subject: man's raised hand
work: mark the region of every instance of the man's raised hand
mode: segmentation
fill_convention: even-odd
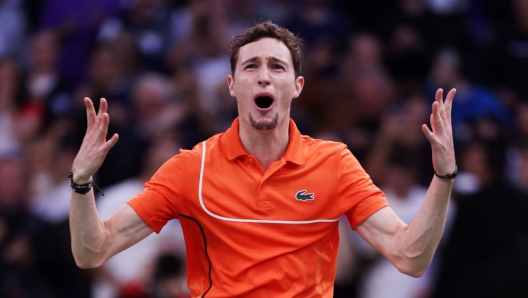
[[[422,126],[422,131],[430,142],[432,147],[433,165],[434,169],[438,175],[445,176],[443,175],[452,174],[455,170],[456,164],[455,157],[451,118],[452,104],[456,91],[456,89],[451,89],[447,95],[445,101],[443,99],[443,89],[438,89],[435,96],[435,101],[432,105],[432,113],[430,117],[430,123],[432,128],[432,132],[425,123]]]
[[[109,140],[106,139],[109,123],[109,116],[107,112],[108,105],[106,99],[101,98],[98,113],[96,114],[93,103],[87,96],[84,101],[86,107],[87,117],[87,130],[80,149],[73,163],[72,170],[75,183],[80,184],[87,183],[100,167],[109,151],[118,141],[118,135],[114,134]]]

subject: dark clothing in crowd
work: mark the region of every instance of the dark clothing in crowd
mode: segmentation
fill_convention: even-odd
[[[438,252],[441,258],[440,266],[433,297],[437,298],[478,297],[528,297],[528,194],[505,183],[498,183],[489,188],[459,199],[457,205],[457,213],[449,236],[442,251]]]

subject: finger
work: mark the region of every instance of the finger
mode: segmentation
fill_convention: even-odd
[[[104,149],[107,153],[111,148],[113,148],[117,142],[119,138],[118,134],[116,132],[103,146],[103,151]]]
[[[428,128],[426,124],[423,124],[421,128],[422,128],[422,131],[426,137],[430,142],[431,144],[436,143],[436,140],[433,132]]]
[[[101,98],[100,101],[99,109],[98,114],[100,116],[107,112],[108,107],[107,102],[105,98]]]
[[[435,97],[435,101],[438,102],[439,107],[439,111],[442,118],[443,119],[447,120],[445,113],[445,110],[443,96],[443,89],[441,88],[439,88],[436,93]]]
[[[450,123],[451,123],[451,119],[452,105],[454,98],[455,95],[457,90],[454,88],[450,90],[446,97],[445,103],[446,119]]]
[[[443,102],[443,90],[444,89],[440,88],[436,91],[435,97],[435,101],[439,103],[440,104],[444,103]]]
[[[109,116],[107,113],[103,113],[100,117],[101,117],[101,120],[98,128],[99,132],[99,136],[104,139],[106,139],[106,136],[108,132],[109,120]]]
[[[93,103],[90,98],[86,97],[85,96],[84,101],[86,109],[87,117],[87,130],[89,130],[94,124],[96,120],[96,115]]]
[[[438,102],[434,102],[432,106],[432,112],[430,122],[431,120],[431,125],[433,129],[433,133],[438,134],[443,134],[444,132],[443,121],[440,112],[440,110]]]

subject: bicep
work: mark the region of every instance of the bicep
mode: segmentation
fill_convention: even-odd
[[[105,232],[108,240],[108,244],[105,255],[105,260],[135,244],[148,236],[154,232],[141,218],[130,205],[124,204],[114,215],[104,221]]]
[[[390,207],[386,207],[377,211],[359,224],[356,228],[356,230],[361,237],[369,244],[380,253],[390,260],[391,258],[391,248],[393,244],[394,236],[399,230],[403,229],[407,226],[394,212]]]

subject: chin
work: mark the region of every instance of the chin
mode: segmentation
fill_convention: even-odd
[[[264,119],[258,120],[254,119],[252,115],[250,113],[249,116],[249,122],[251,123],[252,127],[256,129],[256,130],[267,131],[275,129],[277,127],[279,118],[277,113],[272,119]]]

